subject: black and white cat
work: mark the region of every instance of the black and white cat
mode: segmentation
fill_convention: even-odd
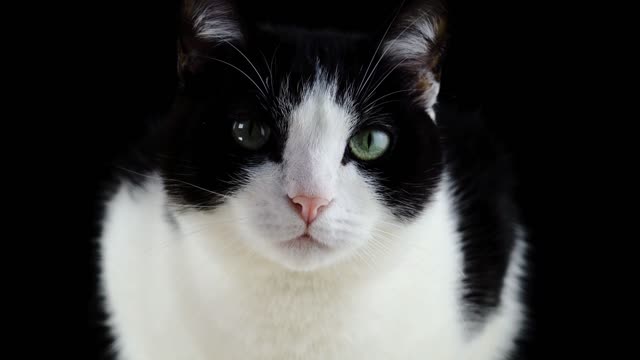
[[[178,50],[181,85],[171,112],[154,127],[125,166],[117,189],[108,199],[101,240],[102,289],[119,360],[298,359],[508,359],[527,318],[520,292],[525,271],[525,241],[512,200],[510,175],[503,156],[476,116],[447,110],[445,104],[436,104],[445,36],[444,11],[434,2],[407,3],[379,36],[244,22],[230,0],[184,0]]]

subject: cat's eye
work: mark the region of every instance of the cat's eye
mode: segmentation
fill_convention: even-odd
[[[270,128],[261,122],[250,119],[235,120],[232,129],[232,135],[236,142],[242,146],[250,150],[257,150],[266,144],[270,134]]]
[[[376,159],[383,155],[388,148],[390,143],[389,135],[383,131],[375,129],[366,129],[359,132],[352,137],[349,143],[350,149],[354,156],[361,160],[367,161]]]

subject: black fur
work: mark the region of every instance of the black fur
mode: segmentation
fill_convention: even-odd
[[[511,252],[514,246],[519,215],[514,202],[514,180],[509,158],[487,128],[478,110],[466,110],[443,101],[439,107],[439,121],[445,152],[446,163],[454,184],[454,191],[456,202],[456,209],[460,219],[459,230],[463,238],[462,244],[466,290],[464,297],[467,303],[471,305],[468,315],[474,320],[482,320],[489,312],[500,304],[499,299]]]

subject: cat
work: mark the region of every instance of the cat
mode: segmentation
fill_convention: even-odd
[[[528,321],[522,294],[527,267],[525,230],[519,220],[508,161],[477,115],[438,101],[447,36],[445,10],[435,1],[406,1],[380,35],[246,22],[232,0],[181,0],[177,72],[181,83],[169,114],[159,120],[119,170],[119,182],[106,201],[100,244],[101,289],[118,360],[305,359],[458,359],[497,360],[511,357]]]

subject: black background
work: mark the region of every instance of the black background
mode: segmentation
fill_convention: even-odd
[[[518,179],[518,201],[528,228],[532,245],[533,274],[528,295],[531,304],[533,324],[530,341],[525,344],[526,359],[552,359],[558,348],[551,347],[555,334],[572,331],[568,319],[556,316],[561,305],[554,296],[553,280],[564,275],[556,272],[554,255],[562,246],[569,247],[558,216],[561,203],[557,199],[558,178],[549,175],[561,155],[552,135],[556,128],[552,122],[563,115],[549,105],[550,86],[557,88],[562,84],[550,81],[563,65],[556,50],[562,33],[553,24],[554,7],[540,2],[479,0],[475,1],[452,1],[448,3],[451,37],[444,67],[442,96],[457,99],[461,104],[482,109],[489,123],[506,145],[513,157]],[[122,3],[104,3],[91,10],[101,15],[92,19],[93,45],[97,52],[84,60],[84,75],[91,84],[86,90],[91,108],[90,119],[81,125],[86,134],[84,148],[93,160],[83,166],[84,187],[82,223],[91,224],[81,238],[88,252],[89,358],[99,358],[107,343],[99,323],[101,318],[95,304],[95,239],[98,229],[98,202],[102,182],[108,177],[110,161],[126,152],[129,146],[144,130],[144,125],[169,106],[175,85],[175,51],[177,2],[141,0]],[[390,17],[399,1],[343,1],[318,2],[244,1],[243,10],[253,19],[265,18],[314,26],[364,30],[378,28]],[[77,42],[87,41],[78,36]]]

